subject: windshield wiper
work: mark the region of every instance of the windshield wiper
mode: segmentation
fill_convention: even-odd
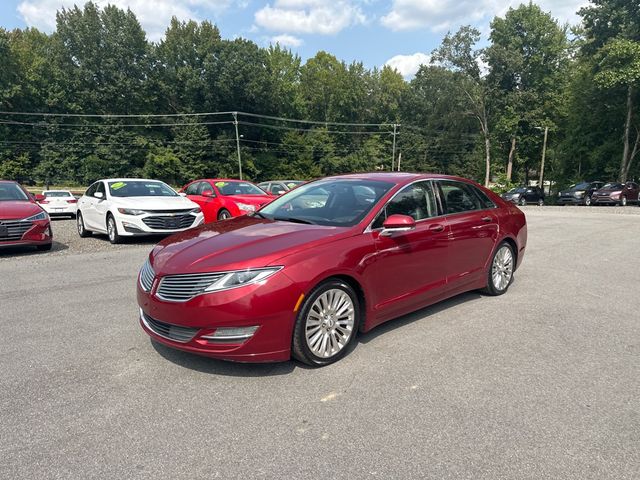
[[[291,217],[274,217],[273,219],[277,221],[288,221],[288,222],[304,224],[315,225],[316,223],[309,220],[299,218]]]
[[[255,212],[250,216],[255,217],[261,217],[259,218],[267,219],[267,217],[266,217],[260,213],[259,212]]]

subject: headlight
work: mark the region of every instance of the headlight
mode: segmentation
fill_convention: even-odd
[[[558,197],[561,197],[562,193],[563,192],[558,192]]]
[[[201,208],[197,207],[199,208],[195,208],[190,211],[190,213],[198,214],[202,212]]]
[[[611,194],[610,193],[610,198],[613,199],[619,199],[621,194],[621,192],[615,192]]]
[[[24,219],[23,221],[33,221],[48,220],[49,218],[48,214],[43,211],[30,217]]]
[[[577,191],[572,195],[577,198],[581,198],[585,195],[585,191]]]
[[[249,212],[254,212],[256,211],[256,207],[254,205],[250,205],[236,202],[236,204],[240,210],[241,210]]]
[[[137,209],[119,208],[118,207],[118,212],[122,214],[127,215],[137,216],[146,213],[144,210]]]
[[[281,269],[283,267],[269,267],[271,268],[252,269],[237,271],[227,273],[214,283],[209,286],[205,291],[210,292],[228,289],[256,283],[266,279]]]

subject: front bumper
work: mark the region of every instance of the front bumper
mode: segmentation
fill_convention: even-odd
[[[0,237],[0,247],[27,246],[34,246],[51,244],[53,240],[53,235],[49,220],[39,220],[41,221],[30,222],[32,226],[26,226],[21,230],[27,230],[17,235],[10,235],[6,237]],[[10,232],[10,234],[14,232],[13,227]]]
[[[620,198],[614,199],[608,196],[606,197],[597,197],[593,196],[591,200],[593,205],[616,205],[620,203]]]
[[[585,205],[586,196],[584,197],[579,198],[573,197],[558,197],[557,200],[557,204],[560,205]]]
[[[272,362],[289,360],[292,335],[296,314],[294,310],[300,293],[285,274],[279,272],[261,283],[200,295],[186,302],[169,302],[161,300],[154,295],[158,282],[157,277],[150,292],[145,292],[138,281],[137,298],[140,309],[140,324],[144,331],[156,341],[170,347],[192,353],[220,359],[242,362]],[[258,326],[257,330],[249,339],[235,343],[228,342],[216,342],[201,338],[212,334],[220,327],[251,327]],[[186,329],[187,335],[182,337],[182,341],[172,340],[162,333],[164,328],[170,327]],[[154,328],[154,321],[163,323],[160,328]]]
[[[186,226],[180,226],[179,219],[171,223],[170,228],[157,227],[163,223],[153,222],[150,220],[159,217],[167,218],[167,221],[178,217],[173,217],[169,215],[158,213],[146,214],[137,216],[131,215],[126,215],[118,213],[114,215],[118,229],[118,235],[123,236],[154,235],[157,234],[171,234],[187,230],[201,225],[204,221],[204,217],[201,211],[199,214],[186,214],[190,217],[193,217],[193,221]],[[165,227],[170,226],[165,223]]]

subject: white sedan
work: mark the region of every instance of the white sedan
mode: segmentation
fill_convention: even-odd
[[[58,216],[68,216],[73,218],[76,216],[77,208],[77,200],[69,190],[44,190],[41,195],[36,197],[37,201],[40,205],[51,217]]]
[[[91,236],[92,232],[106,233],[113,244],[121,242],[124,237],[140,235],[167,234],[183,231],[202,224],[204,217],[199,206],[190,200],[181,196],[167,184],[156,180],[123,178],[100,180],[92,184],[78,202],[77,219],[77,230],[81,237]]]

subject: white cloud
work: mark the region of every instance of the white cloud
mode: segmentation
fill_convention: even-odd
[[[506,2],[497,0],[393,0],[392,6],[389,12],[381,18],[381,23],[388,28],[395,31],[404,30],[412,30],[420,28],[429,28],[435,31],[450,29],[463,24],[475,24],[488,21],[497,15],[503,16],[510,7],[516,7],[524,2],[520,0],[511,0]],[[589,2],[583,0],[541,0],[537,2],[544,11],[548,11],[561,22],[569,22],[574,23],[578,22],[577,10]]]
[[[317,34],[330,35],[335,34],[352,25],[365,23],[366,18],[361,9],[349,0],[275,0],[274,5],[268,4],[255,13],[255,24],[267,30],[303,34]]]
[[[285,34],[275,36],[270,39],[272,43],[276,43],[282,46],[294,47],[298,47],[302,45],[303,41],[299,38],[291,35]]]
[[[418,52],[411,55],[397,55],[388,60],[385,64],[398,71],[403,77],[408,78],[413,77],[417,72],[420,66],[424,64],[430,64],[431,56],[424,53]]]
[[[150,40],[158,41],[163,36],[172,16],[176,16],[179,20],[200,20],[198,11],[214,16],[219,15],[232,6],[233,0],[110,0],[99,5],[111,4],[123,9],[129,8],[133,11],[145,30]],[[54,31],[56,23],[56,11],[64,7],[68,9],[73,8],[74,4],[82,5],[83,1],[73,0],[24,0],[18,5],[17,9],[27,25],[37,27],[45,31]]]

